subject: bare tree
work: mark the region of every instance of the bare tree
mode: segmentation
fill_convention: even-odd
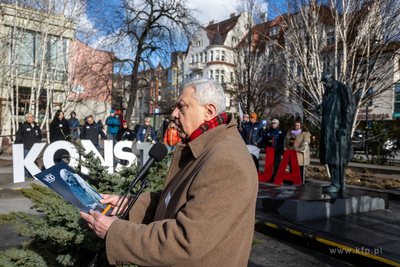
[[[109,18],[104,28],[108,28],[107,32],[108,36],[114,37],[112,42],[104,43],[106,45],[114,45],[123,42],[128,43],[127,47],[133,52],[133,58],[126,59],[122,59],[123,62],[129,63],[129,73],[131,74],[130,89],[130,94],[126,113],[126,117],[130,121],[133,110],[139,83],[138,78],[138,71],[152,68],[152,62],[154,56],[161,58],[168,53],[176,51],[183,41],[188,41],[197,25],[197,23],[193,15],[194,10],[188,8],[185,1],[181,0],[124,0],[122,5],[111,20]]]
[[[398,53],[398,48],[400,13],[396,11],[400,7],[397,0],[376,0],[372,1],[362,0],[287,0],[287,13],[280,15],[282,22],[279,26],[284,32],[285,44],[276,43],[277,47],[285,51],[285,56],[281,61],[281,65],[286,67],[286,74],[281,82],[292,95],[292,100],[302,108],[305,115],[318,125],[320,120],[313,111],[313,105],[322,101],[323,87],[320,82],[322,73],[328,71],[335,73],[335,78],[349,85],[353,90],[357,103],[356,116],[372,100],[379,105],[384,105],[383,98],[388,90],[392,90],[395,81],[393,76],[395,59]],[[354,130],[357,125],[355,120]]]
[[[266,36],[272,23],[267,21],[267,8],[261,5],[260,2],[253,0],[243,0],[238,2],[238,8],[249,11],[254,19],[259,24],[249,29],[242,41],[237,45],[234,62],[235,66],[235,81],[231,91],[237,101],[241,103],[242,110],[247,113],[254,112],[258,113],[260,117],[274,117],[284,112],[286,105],[285,97],[282,93],[277,76],[280,72],[280,66],[277,62],[276,56],[268,45],[269,40]]]

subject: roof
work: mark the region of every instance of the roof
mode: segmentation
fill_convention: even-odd
[[[265,51],[265,43],[271,40],[277,41],[280,46],[285,46],[284,30],[285,26],[283,26],[284,22],[289,20],[290,16],[294,16],[299,13],[289,14],[288,13],[278,16],[273,20],[269,21],[253,26],[251,30],[246,35],[239,43],[236,48],[249,44],[249,34],[253,35],[251,41],[253,50],[259,49],[257,50],[261,52]],[[321,5],[318,11],[318,15],[322,23],[328,26],[334,24],[334,19],[333,12],[331,8],[325,5]],[[276,26],[279,26],[278,34],[270,36],[270,30]]]
[[[240,15],[238,15],[223,21],[207,26],[205,29],[207,33],[207,36],[210,41],[211,45],[213,42],[217,33],[218,32],[221,37],[221,39],[217,38],[216,43],[218,40],[218,43],[222,44],[224,43],[228,33],[230,31],[235,27],[238,21]]]

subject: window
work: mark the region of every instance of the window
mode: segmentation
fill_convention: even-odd
[[[210,60],[212,63],[213,59],[213,51],[211,51],[210,54]]]
[[[327,45],[329,46],[334,44],[335,42],[335,34],[333,30],[332,32],[328,32],[327,35]]]
[[[279,27],[277,26],[273,27],[270,29],[270,31],[269,35],[272,36],[277,35],[279,31]]]
[[[298,64],[297,62],[297,74],[298,78],[301,78],[302,76],[302,67],[299,62]]]
[[[200,55],[196,54],[196,62],[199,62],[199,56]]]
[[[223,61],[224,63],[225,59],[225,51],[221,51],[221,61]]]
[[[267,72],[267,76],[268,78],[272,78],[273,76],[273,68],[271,67],[269,67]]]
[[[219,61],[220,57],[220,52],[218,49],[216,52],[216,56],[215,60],[218,61]]]
[[[231,83],[234,83],[234,72],[231,72],[230,75],[230,79]]]
[[[400,113],[400,83],[396,83],[395,85],[395,89],[394,106],[394,113],[399,113]],[[400,114],[397,114],[399,115],[400,115]]]
[[[200,62],[203,62],[203,53],[200,53]]]
[[[221,70],[221,83],[225,83],[225,74],[224,70]]]
[[[141,109],[143,104],[143,100],[141,97],[139,100],[139,106]]]
[[[219,82],[219,72],[220,74],[219,70],[215,70],[215,81]]]
[[[198,45],[196,46],[200,47],[201,46],[201,42],[199,41],[198,40]]]
[[[194,55],[192,55],[191,58],[191,63],[194,63]]]
[[[203,77],[203,72],[198,73],[201,74],[198,76]]]
[[[190,79],[192,79],[192,72],[190,75]]]
[[[187,74],[185,79],[188,80],[188,76]]]
[[[207,52],[204,53],[205,61],[203,62],[207,63]]]
[[[208,78],[213,79],[213,70],[209,70],[211,71],[208,73],[210,73],[210,77]]]
[[[243,71],[242,74],[243,72],[242,77],[244,85],[246,82],[247,84],[247,78],[248,74],[247,71]]]
[[[47,79],[65,82],[66,80],[66,72],[68,68],[68,53],[69,43],[67,39],[62,39],[56,36],[48,36],[48,41],[44,44],[41,37],[41,34],[31,31],[16,29],[15,33],[11,32],[12,35],[15,35],[15,47],[14,51],[10,51],[10,55],[14,52],[13,56],[15,62],[18,67],[18,75],[24,77],[33,77],[35,65],[35,60],[37,59],[36,65],[39,69],[42,62],[42,55],[45,54],[45,62],[43,62],[46,67],[45,75],[48,75],[44,79],[49,78]],[[44,51],[40,48],[44,47]],[[12,50],[11,45],[9,50]]]

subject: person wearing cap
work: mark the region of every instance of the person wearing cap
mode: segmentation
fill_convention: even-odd
[[[153,144],[156,140],[156,137],[154,129],[150,124],[151,123],[151,119],[148,117],[146,117],[144,121],[144,126],[142,126],[140,127],[136,136],[138,142],[153,142]]]
[[[261,144],[263,133],[262,129],[262,125],[257,121],[257,114],[253,112],[250,116],[250,123],[247,123],[244,127],[244,133],[242,136],[246,144],[254,145],[257,146]]]
[[[274,169],[272,179],[269,181],[273,182],[274,180],[280,164],[281,162],[281,158],[283,153],[284,143],[285,137],[286,135],[284,131],[280,129],[279,124],[279,120],[275,119],[273,119],[271,123],[271,125],[270,129],[265,132],[263,140],[264,140],[264,147],[274,147],[275,149],[274,164]]]
[[[86,123],[82,126],[80,136],[82,140],[91,140],[94,145],[99,152],[100,152],[99,138],[98,139],[99,133],[103,139],[107,139],[107,138],[103,131],[99,126],[94,120],[91,114],[87,118]]]
[[[172,118],[170,121],[169,119],[169,125],[165,133],[164,138],[164,144],[165,144],[169,147],[171,151],[174,150],[175,147],[177,143],[181,142],[181,137],[180,139],[179,134],[176,127],[175,122]]]
[[[72,111],[71,113],[71,117],[68,121],[69,126],[71,133],[74,137],[76,139],[80,138],[79,137],[79,131],[78,133],[79,125],[79,121],[76,117],[76,115],[75,111]]]
[[[110,115],[106,120],[106,124],[108,127],[108,131],[109,139],[112,140],[113,140],[113,145],[115,145],[116,141],[116,136],[119,129],[120,124],[120,120],[119,119],[115,117],[115,112],[114,110],[110,110]]]

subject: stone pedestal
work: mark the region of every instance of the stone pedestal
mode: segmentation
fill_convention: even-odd
[[[294,186],[282,186],[278,187],[267,183],[260,183],[256,209],[260,209],[277,214],[295,221],[300,221],[344,215],[360,212],[365,212],[388,208],[388,195],[369,191],[351,188],[346,188],[345,194],[335,193],[322,193],[322,183],[308,182],[305,184]]]

